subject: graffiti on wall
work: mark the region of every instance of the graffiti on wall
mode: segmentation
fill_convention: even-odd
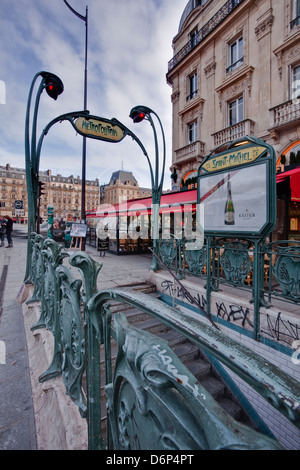
[[[282,312],[278,311],[276,315],[267,313],[260,318],[260,331],[262,336],[287,346],[292,347],[294,342],[300,340],[300,325],[288,319],[284,318]],[[244,305],[232,304],[215,301],[211,306],[212,314],[226,322],[239,326],[249,331],[253,331],[254,325],[254,315],[253,310]],[[205,312],[207,303],[205,294],[199,293],[192,293],[185,287],[184,289],[179,285],[170,280],[165,279],[161,283],[161,291],[173,298],[189,304],[195,304]]]

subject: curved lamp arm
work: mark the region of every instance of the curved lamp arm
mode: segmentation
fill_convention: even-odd
[[[140,147],[144,154],[148,162],[149,167],[150,171],[152,187],[154,186],[154,178],[153,171],[149,157],[149,156],[144,146],[137,136],[121,122],[115,118],[112,118],[111,121],[113,125],[118,125],[125,133],[125,135],[127,135],[131,136],[133,140],[135,140]]]

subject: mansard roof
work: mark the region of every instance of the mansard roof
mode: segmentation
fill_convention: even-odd
[[[204,5],[208,0],[189,0],[184,10],[179,24],[179,28],[178,33],[180,33],[183,26],[187,18],[194,9],[200,5]]]

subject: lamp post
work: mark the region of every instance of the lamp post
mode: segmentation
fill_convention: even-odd
[[[71,7],[67,0],[63,0],[64,2],[71,11],[74,14],[83,21],[85,22],[85,57],[84,80],[84,110],[87,111],[87,62],[88,40],[88,8],[86,5],[86,15],[84,16],[78,13],[75,9]],[[83,136],[82,159],[82,186],[81,209],[81,221],[85,223],[86,217],[85,215],[86,195],[86,138],[87,137]],[[85,251],[85,243],[83,242],[82,246],[82,250]]]
[[[39,154],[37,151],[36,142],[37,120],[40,97],[44,89],[51,98],[56,100],[59,95],[63,92],[64,88],[62,81],[58,76],[48,72],[43,71],[37,73],[34,77],[32,81],[28,97],[25,122],[25,158],[26,176],[28,203],[28,232],[27,255],[27,263],[24,283],[30,283],[31,281],[30,277],[31,267],[32,248],[29,236],[31,232],[36,231],[37,227],[37,206],[38,194],[39,172]],[[36,96],[33,117],[31,136],[30,139],[30,112],[33,90],[36,82],[39,77],[42,77]]]
[[[142,105],[139,105],[131,109],[130,116],[135,124],[148,119],[153,130],[155,146],[155,166],[154,173],[149,158],[148,162],[150,170],[152,189],[152,227],[153,249],[154,253],[152,260],[151,269],[154,271],[158,270],[159,264],[156,256],[158,253],[159,225],[159,210],[162,191],[165,170],[166,150],[164,130],[159,116],[150,108]],[[159,123],[162,135],[163,147],[163,157],[161,177],[159,179],[159,154],[158,141],[156,129],[152,118],[152,114],[156,117]]]

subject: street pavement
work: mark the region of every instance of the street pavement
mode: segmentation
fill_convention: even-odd
[[[0,254],[0,382],[0,450],[35,450],[37,446],[36,442],[35,425],[27,347],[23,320],[22,307],[16,300],[19,291],[22,285],[25,273],[26,245],[26,238],[13,238],[14,247],[10,248],[0,247]]]
[[[37,444],[33,403],[28,358],[28,354],[22,309],[22,305],[18,301],[25,274],[27,247],[27,226],[14,224],[13,239],[13,248],[0,247],[0,450],[37,450]],[[98,289],[104,289],[142,282],[147,278],[151,261],[151,255],[145,255],[117,256],[108,252],[103,258],[94,247],[86,245],[86,253],[102,264],[98,279]]]

